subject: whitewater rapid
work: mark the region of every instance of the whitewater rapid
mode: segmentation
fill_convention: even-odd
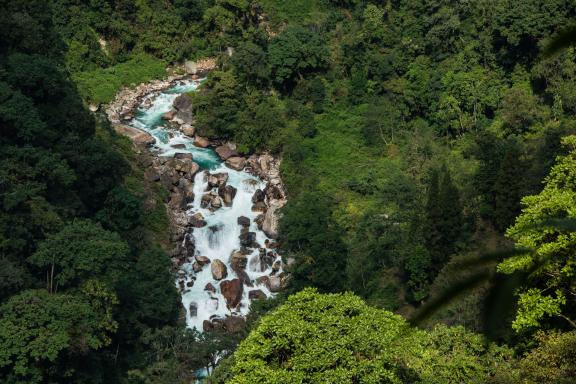
[[[193,215],[200,212],[208,224],[202,228],[194,228],[191,233],[195,243],[195,255],[208,257],[212,263],[217,258],[227,266],[228,276],[223,280],[230,280],[238,277],[232,268],[230,261],[231,254],[241,249],[239,236],[242,228],[238,223],[238,217],[243,216],[250,219],[249,231],[256,233],[256,242],[263,246],[268,238],[257,226],[254,220],[259,212],[252,212],[252,196],[257,189],[263,190],[267,184],[262,180],[244,171],[235,171],[225,166],[213,149],[194,147],[193,139],[170,127],[168,123],[162,120],[162,115],[171,110],[175,98],[181,94],[196,90],[200,81],[181,81],[178,85],[161,93],[148,95],[142,101],[136,112],[135,117],[129,124],[153,135],[157,139],[153,150],[158,156],[173,157],[175,153],[191,153],[194,161],[200,165],[201,169],[194,177],[194,202],[188,205],[187,215]],[[226,301],[220,290],[220,281],[213,280],[210,263],[197,273],[192,270],[193,262],[187,262],[180,267],[186,283],[194,280],[192,287],[186,287],[181,296],[183,306],[186,310],[186,322],[188,327],[202,331],[204,321],[234,315],[247,315],[250,308],[249,291],[259,289],[269,297],[273,295],[264,284],[255,285],[259,277],[271,275],[272,268],[265,264],[262,272],[258,248],[253,248],[248,256],[248,262],[245,271],[255,286],[251,287],[245,284],[240,305],[232,310],[227,308]],[[216,211],[201,207],[201,198],[208,191],[207,172],[211,174],[228,173],[227,184],[236,188],[237,192],[231,207],[224,206]],[[204,289],[209,282],[216,288],[215,294]],[[177,144],[184,145],[185,149],[172,147]]]

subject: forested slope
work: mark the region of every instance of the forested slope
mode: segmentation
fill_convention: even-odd
[[[142,335],[160,326],[175,324],[178,316],[178,297],[169,271],[170,261],[147,227],[149,213],[142,206],[144,196],[133,186],[142,185],[142,179],[128,187],[127,181],[136,173],[133,153],[127,140],[116,136],[105,121],[96,119],[83,105],[65,67],[66,46],[55,28],[49,2],[3,2],[0,20],[0,353],[0,381],[7,383],[115,382],[125,375],[126,367],[136,367],[144,362]]]

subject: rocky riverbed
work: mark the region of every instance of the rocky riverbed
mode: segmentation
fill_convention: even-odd
[[[170,217],[172,249],[171,258],[177,286],[180,291],[188,325],[206,331],[222,328],[232,333],[242,328],[251,301],[265,298],[284,288],[290,278],[283,270],[282,258],[276,252],[280,208],[286,204],[286,194],[279,172],[281,160],[267,153],[256,154],[246,157],[238,153],[233,143],[209,140],[199,136],[195,132],[191,98],[187,93],[194,90],[201,82],[197,76],[171,78],[143,84],[133,89],[121,91],[105,111],[118,132],[128,135],[139,149],[150,154],[145,162],[145,176],[149,182],[160,183],[170,192],[166,204]]]

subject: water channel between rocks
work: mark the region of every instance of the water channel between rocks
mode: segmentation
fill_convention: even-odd
[[[148,95],[144,97],[129,125],[145,131],[154,136],[156,143],[152,149],[157,156],[171,158],[178,153],[190,153],[201,169],[194,177],[194,201],[188,205],[187,213],[190,217],[200,212],[206,223],[204,227],[191,229],[190,234],[195,244],[195,257],[190,257],[180,267],[176,284],[180,289],[188,327],[202,331],[206,326],[205,321],[222,321],[233,316],[244,316],[249,312],[250,296],[273,296],[266,281],[269,276],[281,273],[280,258],[273,249],[264,249],[265,245],[274,243],[258,227],[254,219],[261,213],[252,211],[254,193],[265,188],[267,183],[245,171],[236,171],[226,166],[213,149],[196,147],[193,143],[194,139],[185,135],[162,119],[163,115],[172,109],[173,102],[179,94],[193,91],[199,86],[199,81],[180,81],[177,85],[163,92]],[[208,175],[224,174],[228,177],[225,185],[235,187],[236,194],[231,205],[215,209],[202,203],[202,197],[208,193],[216,194],[219,188],[208,182]],[[220,280],[214,279],[212,271],[215,260],[221,260],[226,266],[227,276]],[[242,226],[239,222],[238,217],[249,218],[249,224],[245,218]],[[269,259],[267,263],[262,262],[262,254]],[[242,243],[239,236],[243,233],[244,237]],[[220,175],[220,183],[225,176]],[[208,257],[209,261],[199,256]],[[224,290],[228,299],[223,295]]]

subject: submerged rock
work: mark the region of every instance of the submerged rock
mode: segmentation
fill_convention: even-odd
[[[191,302],[189,308],[190,316],[193,317],[197,316],[198,310],[197,304],[193,302]]]

